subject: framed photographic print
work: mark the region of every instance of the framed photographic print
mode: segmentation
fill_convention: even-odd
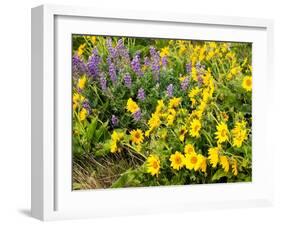
[[[45,5],[32,9],[32,216],[44,220],[180,211],[197,209],[268,205],[272,203],[272,180],[267,173],[272,167],[272,152],[267,141],[267,109],[272,73],[272,24],[270,20],[258,19],[202,16],[140,12],[123,12],[75,7]]]

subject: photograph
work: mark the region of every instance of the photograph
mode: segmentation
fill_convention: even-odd
[[[195,185],[202,184],[248,182],[252,182],[252,43],[214,40],[166,39],[159,37],[125,37],[82,34],[72,34],[72,101],[72,134],[72,189],[77,190],[178,185]]]

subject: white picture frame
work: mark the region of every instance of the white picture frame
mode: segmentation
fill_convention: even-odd
[[[265,106],[270,104],[265,97],[270,97],[273,78],[272,68],[273,50],[273,24],[271,20],[247,18],[210,16],[201,16],[185,14],[122,11],[96,9],[68,6],[44,5],[32,9],[32,187],[32,196],[31,209],[32,216],[42,220],[49,220],[93,217],[180,211],[199,209],[260,206],[271,205],[273,201],[273,178],[268,176],[267,172],[273,169],[272,162],[273,150],[268,142],[267,135],[267,111]],[[83,191],[79,192],[73,191],[69,185],[71,180],[71,163],[69,159],[71,155],[71,136],[69,132],[71,128],[71,121],[67,109],[71,103],[71,98],[69,88],[71,84],[69,50],[69,35],[73,33],[119,35],[126,36],[183,38],[189,30],[194,32],[190,35],[191,39],[225,40],[232,41],[248,41],[253,42],[253,87],[253,157],[253,179],[252,183],[222,184],[214,184],[190,186],[172,186],[152,188],[132,188]],[[67,140],[62,141],[61,137],[69,137]]]

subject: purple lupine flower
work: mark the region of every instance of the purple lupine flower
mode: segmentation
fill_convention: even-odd
[[[92,109],[91,108],[88,100],[84,100],[82,104],[83,108],[85,108],[87,111],[89,116],[91,113]]]
[[[154,47],[150,47],[151,63],[151,68],[154,75],[157,81],[159,78],[160,66],[159,61],[160,63],[160,58],[159,51],[158,53]]]
[[[72,72],[75,78],[76,77],[77,77],[86,73],[87,69],[86,65],[85,64],[81,58],[77,55],[74,55],[72,59]]]
[[[114,63],[110,63],[109,66],[109,74],[112,82],[116,82],[117,79],[116,70]]]
[[[145,57],[144,60],[144,65],[146,66],[150,66],[150,61],[148,57]]]
[[[113,127],[117,126],[119,121],[117,117],[118,116],[112,115],[111,120],[111,124],[112,122]]]
[[[201,67],[201,65],[200,61],[198,61],[195,66],[197,71],[200,71]]]
[[[137,52],[135,56],[131,62],[131,66],[134,72],[139,76],[143,76],[143,74],[141,70],[140,56],[140,52]]]
[[[202,75],[199,73],[198,72],[197,78],[199,85],[202,85],[203,81]]]
[[[186,77],[181,83],[181,88],[184,92],[188,87],[189,83],[189,77]]]
[[[107,38],[106,41],[107,48],[109,53],[109,56],[114,59],[117,57],[117,49],[112,46],[112,40],[111,38]]]
[[[107,88],[107,82],[106,78],[103,73],[101,74],[100,75],[99,81],[100,83],[101,88],[104,92]]]
[[[145,92],[143,88],[140,88],[138,91],[138,93],[137,98],[142,101],[144,101],[146,96],[145,97]]]
[[[140,109],[138,110],[134,113],[133,112],[133,117],[135,121],[139,121],[141,119],[142,113],[141,115],[141,110]]]
[[[188,73],[188,75],[191,71],[192,67],[191,61],[190,63],[187,63],[186,66],[186,73]]]
[[[123,39],[119,39],[117,43],[116,48],[117,51],[119,56],[123,58],[128,62],[130,62],[130,58],[128,50],[124,44]]]
[[[125,73],[124,80],[125,86],[129,88],[131,87],[132,81],[131,77],[129,73],[127,73],[126,75]]]
[[[167,87],[167,93],[168,97],[172,97],[173,95],[173,88],[174,90],[173,84],[169,84]]]
[[[165,69],[166,68],[168,63],[167,56],[163,56],[165,57],[162,57],[161,61],[163,69],[164,68]]]
[[[98,56],[98,52],[96,48],[94,48],[92,52],[92,54],[89,59],[88,63],[87,67],[88,65],[88,69],[90,76],[91,76],[95,78],[98,76],[99,72],[99,65],[101,60],[99,54]]]

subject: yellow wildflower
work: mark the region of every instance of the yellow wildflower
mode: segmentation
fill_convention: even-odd
[[[151,129],[151,130],[159,127],[161,123],[161,121],[159,115],[160,114],[153,113],[151,117],[148,122],[148,124]]]
[[[96,36],[91,36],[91,42],[94,44],[96,44]]]
[[[194,81],[198,81],[197,71],[196,67],[193,66],[191,69],[191,76]]]
[[[229,162],[227,157],[223,155],[224,156],[220,156],[220,163],[225,172],[228,172],[229,170]]]
[[[175,154],[173,154],[171,155],[169,160],[171,161],[171,167],[176,170],[177,170],[181,169],[184,165],[185,164],[185,160],[184,155],[177,151],[176,150]]]
[[[207,167],[207,162],[206,157],[199,154],[199,155],[202,160],[200,168],[202,172],[206,173]]]
[[[79,119],[80,121],[84,121],[86,118],[88,113],[86,109],[84,108],[82,108],[79,114]]]
[[[157,102],[157,106],[155,112],[156,113],[158,114],[159,113],[163,110],[164,106],[165,106],[163,100],[158,100]]]
[[[188,95],[188,96],[190,99],[192,103],[192,107],[196,104],[196,100],[195,98],[201,91],[202,90],[198,87],[195,87],[191,89]]]
[[[227,125],[223,122],[222,122],[216,126],[217,132],[215,132],[216,138],[218,141],[216,142],[221,143],[222,143],[228,140],[228,133],[229,133]]]
[[[124,133],[122,132],[113,131],[113,133],[111,135],[111,152],[114,153],[118,151],[122,151],[120,150],[122,149],[118,148],[118,144],[124,137]]]
[[[236,176],[238,175],[238,171],[237,160],[235,159],[232,160],[232,166],[231,164],[232,169],[232,173]]]
[[[136,102],[131,99],[133,98],[129,98],[127,102],[127,110],[133,114],[134,113],[139,110],[139,107]]]
[[[173,125],[176,115],[176,111],[172,108],[170,109],[168,109],[167,124],[168,125],[170,126]]]
[[[247,138],[247,131],[245,127],[246,127],[246,123],[244,120],[241,122],[236,122],[235,125],[234,130],[233,128],[231,132],[233,136],[233,145],[234,147],[238,147],[238,148],[242,146],[242,144]]]
[[[143,142],[144,138],[142,130],[138,129],[137,130],[133,130],[130,132],[131,136],[131,141],[135,144],[139,144]]]
[[[219,161],[219,148],[217,147],[213,147],[215,148],[210,148],[208,151],[208,158],[213,168],[215,168],[217,165]]]
[[[250,76],[246,76],[243,78],[242,87],[247,91],[251,91],[252,89],[252,77]]]
[[[193,145],[191,144],[186,144],[184,148],[184,151],[186,155],[191,155],[189,154],[195,153],[195,149]]]
[[[187,130],[185,126],[182,126],[179,131],[179,138],[181,142],[183,142],[185,137],[185,135],[187,132]]]
[[[167,47],[165,47],[161,49],[160,56],[163,57],[164,57],[169,55],[169,48]]]
[[[85,75],[81,78],[79,78],[77,85],[78,88],[80,89],[84,89],[85,85],[87,80]]]
[[[77,51],[77,55],[80,56],[84,53],[84,50],[86,46],[86,43],[82,44],[81,44],[78,49]]]
[[[82,103],[85,99],[85,97],[78,93],[74,93],[73,96],[73,108],[75,111],[79,103]]]
[[[186,156],[186,168],[190,170],[195,169],[193,170],[198,171],[200,168],[202,163],[203,157],[202,159],[202,155],[197,155],[196,153],[192,153],[192,154]]]
[[[160,161],[158,157],[158,156],[155,155],[151,155],[147,158],[146,163],[147,169],[147,173],[149,173],[153,176],[156,175],[157,177],[160,171]]]
[[[192,121],[190,126],[190,130],[189,132],[192,137],[199,137],[199,133],[202,126],[201,127],[201,122],[197,119],[193,119],[193,121]]]
[[[179,106],[181,102],[181,98],[177,98],[175,97],[171,99],[170,98],[169,104],[169,108],[177,108]]]

